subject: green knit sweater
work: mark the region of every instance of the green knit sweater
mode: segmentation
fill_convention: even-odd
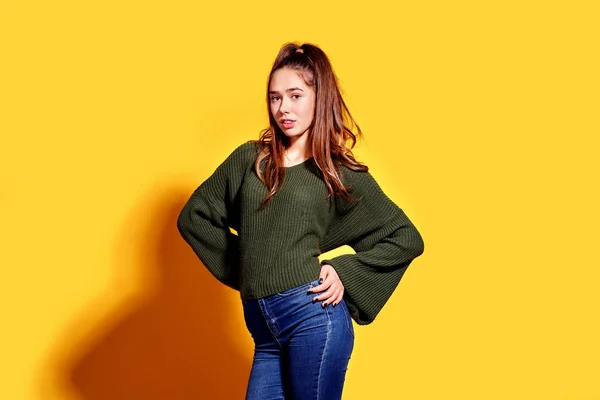
[[[253,165],[260,150],[260,144],[250,141],[236,148],[205,182],[195,190],[181,211],[177,223],[180,233],[209,271],[222,283],[239,291],[242,299],[255,299],[274,294],[314,280],[319,277],[322,264],[332,264],[344,286],[344,298],[352,317],[358,324],[365,325],[371,323],[392,294],[410,263],[425,250],[421,235],[402,210],[384,194],[370,173],[353,171],[343,166],[341,170],[343,183],[352,187],[351,195],[361,201],[347,202],[337,196],[333,199],[327,199],[328,191],[313,157],[300,164],[285,168],[286,175],[281,188],[264,209],[258,208],[268,190],[255,173]],[[319,262],[318,255],[344,245],[350,245],[357,254],[346,254]],[[238,234],[232,233],[229,227],[233,228]]]

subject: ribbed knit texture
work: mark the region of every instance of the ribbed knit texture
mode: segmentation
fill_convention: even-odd
[[[260,150],[258,144],[250,142],[237,147],[208,179],[195,190],[179,215],[177,225],[181,234],[210,272],[221,282],[239,291],[242,299],[256,299],[283,291],[317,279],[322,265],[326,263],[334,267],[344,286],[344,298],[353,319],[360,325],[371,323],[392,294],[412,260],[423,253],[424,245],[421,235],[401,209],[386,196],[369,172],[356,172],[342,166],[342,178],[345,184],[352,187],[351,195],[361,200],[349,203],[336,196],[335,200],[327,199],[328,192],[313,158],[287,168],[283,184],[266,208],[259,210],[259,205],[269,190],[254,173],[253,165]],[[343,255],[319,262],[318,255],[344,245],[350,245],[357,253]],[[231,234],[229,227],[237,231],[238,235]]]

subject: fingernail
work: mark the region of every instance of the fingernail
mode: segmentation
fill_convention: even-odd
[[[333,305],[332,303],[332,307],[335,307],[336,306],[335,302]]]
[[[314,298],[312,299],[312,303],[314,303],[318,300],[315,298]]]
[[[322,306],[322,308],[325,308],[327,305],[327,303],[323,303]]]
[[[319,280],[319,284],[321,284],[323,282],[323,278],[320,278]]]

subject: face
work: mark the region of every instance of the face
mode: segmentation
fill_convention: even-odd
[[[299,137],[309,132],[309,127],[314,119],[315,97],[315,92],[312,87],[307,85],[301,75],[297,71],[287,68],[281,68],[274,72],[272,76],[269,89],[270,111],[273,117],[284,134],[289,137]]]

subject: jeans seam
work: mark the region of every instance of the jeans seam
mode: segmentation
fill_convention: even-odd
[[[262,309],[262,307],[259,307],[269,330],[278,344],[280,348],[283,348],[277,336],[279,335],[275,334],[271,328],[270,320],[271,320],[269,316],[265,315],[265,314]],[[270,314],[272,314],[272,313],[269,308],[267,303],[268,302],[263,299],[263,303],[265,307]],[[277,319],[273,318],[275,320],[274,323],[275,324],[278,331],[280,330],[276,320]]]
[[[331,320],[330,316],[329,309],[325,308],[325,311],[328,321],[326,338],[323,351],[319,367],[319,373],[317,382],[317,400],[320,399],[321,376],[323,363],[326,353],[328,347],[328,343],[330,338],[331,330]]]
[[[352,337],[354,338],[354,333],[352,329],[352,320],[350,316],[349,315],[349,311],[344,307],[342,307],[342,309],[344,313],[346,322],[346,326]]]

